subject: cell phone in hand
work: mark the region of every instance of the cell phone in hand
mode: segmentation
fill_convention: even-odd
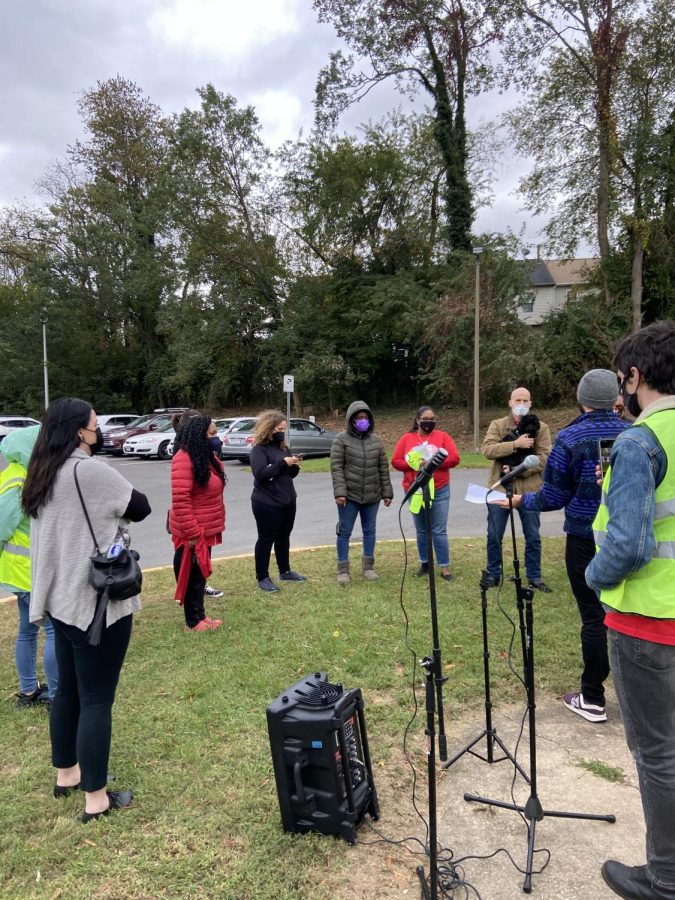
[[[611,451],[614,443],[614,439],[598,439],[598,455],[603,478],[609,466],[610,462]]]

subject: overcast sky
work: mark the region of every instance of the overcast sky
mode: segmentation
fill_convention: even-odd
[[[81,91],[118,74],[135,82],[167,114],[198,103],[194,89],[211,81],[218,90],[234,95],[240,103],[254,105],[263,126],[264,139],[272,148],[312,127],[313,97],[317,73],[339,41],[329,26],[317,24],[310,0],[25,0],[2,0],[0,19],[0,204],[37,200],[34,187],[53,159],[59,158],[81,133],[75,103]],[[536,226],[513,193],[524,162],[508,159],[494,186],[495,201],[491,209],[481,211],[475,225],[475,231],[518,231],[526,221],[525,238],[534,246],[540,239]],[[384,85],[371,92],[367,101],[350,111],[340,123],[351,130],[367,119],[380,120],[388,110],[407,103],[392,87]],[[488,119],[504,109],[504,98],[493,96],[470,100],[469,120]]]

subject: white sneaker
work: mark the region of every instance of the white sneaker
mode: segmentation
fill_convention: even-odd
[[[589,721],[594,722],[607,722],[607,717],[604,706],[595,705],[586,703],[581,692],[571,692],[563,695],[563,703],[568,709]]]
[[[212,587],[207,584],[205,587],[204,592],[205,596],[216,598],[219,598],[223,596],[223,591]]]

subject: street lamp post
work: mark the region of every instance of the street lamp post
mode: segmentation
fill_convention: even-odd
[[[47,334],[46,330],[48,319],[47,308],[43,306],[41,315],[43,346],[43,360],[44,382],[44,394],[45,410],[49,405],[48,365],[47,348]]]
[[[480,256],[483,252],[483,248],[478,246],[471,248],[475,258],[475,305],[474,328],[474,394],[473,399],[474,451],[478,453],[480,449],[479,440],[479,400],[480,346],[479,327],[480,329]]]

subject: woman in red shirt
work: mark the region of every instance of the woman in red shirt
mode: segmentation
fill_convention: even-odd
[[[423,405],[417,411],[410,431],[402,436],[395,447],[391,462],[393,467],[404,473],[403,482],[404,491],[408,491],[414,480],[418,470],[413,464],[415,458],[408,455],[414,450],[418,452],[414,455],[426,462],[440,447],[448,450],[448,456],[433,476],[434,494],[431,506],[431,529],[434,554],[444,580],[453,580],[449,569],[450,563],[449,544],[447,534],[447,524],[450,496],[449,469],[458,465],[460,456],[456,446],[449,434],[436,428],[436,416],[431,406]],[[424,514],[422,509],[412,514],[415,523],[420,567],[416,573],[418,577],[428,574],[428,558]]]
[[[169,524],[175,550],[174,567],[177,583],[175,598],[183,605],[187,630],[204,631],[218,628],[223,621],[207,618],[204,607],[204,592],[206,581],[212,570],[210,558],[212,547],[222,542],[222,535],[225,525],[225,509],[223,497],[225,478],[223,466],[210,447],[208,434],[211,418],[201,415],[192,415],[178,430],[175,441],[171,470],[172,503],[169,518]]]

